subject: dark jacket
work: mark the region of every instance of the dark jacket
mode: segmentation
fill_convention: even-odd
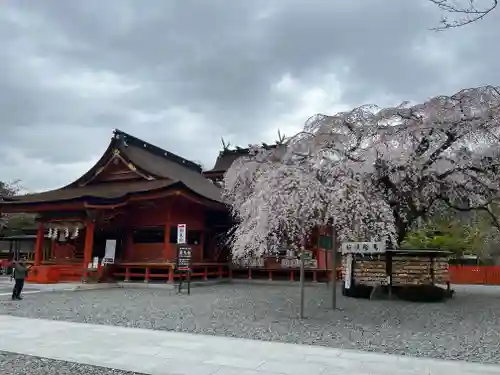
[[[24,279],[27,277],[28,269],[26,265],[25,264],[17,263],[17,261],[14,265],[14,278],[17,279]]]

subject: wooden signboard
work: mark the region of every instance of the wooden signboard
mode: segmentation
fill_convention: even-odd
[[[185,274],[187,281],[187,286],[188,296],[190,293],[191,269],[192,249],[186,245],[178,244],[177,249],[176,271],[181,273],[178,288],[178,293],[181,293],[182,289],[183,279],[184,278],[182,274]]]
[[[189,246],[183,245],[178,245],[177,248],[177,253],[176,270],[179,271],[191,271],[191,266],[192,250]]]

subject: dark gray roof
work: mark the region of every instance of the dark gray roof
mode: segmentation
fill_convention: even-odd
[[[112,199],[121,198],[129,195],[162,189],[171,188],[175,186],[189,190],[209,200],[221,203],[221,190],[209,180],[203,176],[201,166],[193,162],[139,139],[119,130],[115,130],[111,141],[107,149],[99,161],[84,175],[72,183],[62,188],[34,194],[6,198],[0,205],[43,203],[89,198],[97,198]],[[119,150],[121,155],[126,161],[132,163],[138,170],[153,178],[150,180],[140,180],[89,184],[99,169],[105,165],[113,156],[113,150]]]

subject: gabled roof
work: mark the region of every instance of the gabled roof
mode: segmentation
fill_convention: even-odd
[[[216,160],[214,167],[210,170],[202,172],[207,175],[220,174],[224,174],[238,158],[249,155],[250,148],[242,148],[238,147],[235,149],[226,149],[220,152]],[[263,144],[266,150],[270,150],[282,147],[285,147],[280,144],[266,145]]]
[[[202,175],[202,166],[119,130],[115,130],[109,146],[99,160],[90,170],[77,180],[62,188],[35,194],[5,198],[3,204],[29,204],[92,198],[111,199],[123,198],[131,194],[176,187],[190,190],[197,195],[212,201],[221,202],[221,190]],[[137,175],[138,179],[128,181],[99,183],[92,180],[103,171],[113,158],[119,158],[127,164]]]

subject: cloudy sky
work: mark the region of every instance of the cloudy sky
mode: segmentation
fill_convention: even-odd
[[[443,33],[430,32],[429,28],[436,25],[440,14],[424,0],[147,0],[73,0],[9,0],[2,2],[0,13],[0,127],[0,180],[21,179],[27,191],[36,191],[62,186],[79,177],[99,158],[109,142],[113,129],[118,128],[211,168],[221,147],[220,136],[236,145],[275,140],[278,127],[286,134],[297,131],[308,117],[316,113],[332,113],[366,103],[390,105],[406,100],[419,101],[441,93],[450,94],[464,87],[500,83],[498,40],[500,36],[500,10],[480,23]]]

